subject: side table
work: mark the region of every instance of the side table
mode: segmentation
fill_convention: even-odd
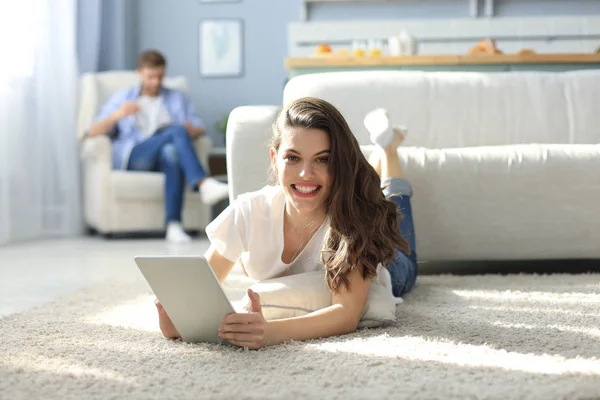
[[[227,180],[227,170],[226,151],[225,147],[215,147],[210,150],[209,155],[209,169],[211,172],[212,176],[224,182],[228,181]]]

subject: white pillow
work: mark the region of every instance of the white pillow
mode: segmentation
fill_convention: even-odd
[[[260,295],[262,310],[265,320],[270,320],[301,316],[332,305],[332,294],[326,283],[324,271],[314,271],[261,281],[252,285],[251,289]],[[380,266],[377,276],[372,281],[361,319],[358,328],[377,327],[397,322],[396,309],[396,304],[401,303],[402,299],[394,297],[391,290],[391,281],[388,270]],[[250,307],[250,301],[247,295],[242,299],[242,307],[247,312]]]

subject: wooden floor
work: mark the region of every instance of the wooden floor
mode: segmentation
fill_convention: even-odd
[[[71,239],[37,241],[0,247],[0,316],[25,310],[86,286],[109,279],[136,280],[142,277],[132,258],[138,255],[203,255],[208,247],[208,240],[203,235],[200,239],[196,238],[192,243],[183,245],[171,245],[162,239],[123,239],[107,240],[97,237],[86,237]]]

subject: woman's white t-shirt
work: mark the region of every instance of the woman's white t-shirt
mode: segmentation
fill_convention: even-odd
[[[283,276],[325,269],[320,259],[320,254],[329,225],[329,218],[324,221],[304,248],[290,264],[284,263],[281,258],[284,247],[284,228],[285,196],[280,186],[265,186],[259,191],[240,195],[234,202],[206,227],[206,233],[212,244],[221,255],[233,262],[241,261],[243,267],[250,278],[257,280],[264,280]]]

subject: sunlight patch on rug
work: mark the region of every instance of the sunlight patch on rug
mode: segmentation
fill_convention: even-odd
[[[505,311],[514,313],[547,314],[557,314],[566,315],[572,317],[583,317],[596,318],[600,317],[600,313],[579,312],[575,310],[569,309],[565,309],[567,310],[552,308],[553,309],[542,308],[507,306],[482,306],[472,305],[467,308],[475,310],[498,311]]]
[[[508,370],[544,374],[569,374],[576,373],[594,375],[600,375],[600,360],[580,358],[569,359],[560,356],[525,354],[500,350],[484,345],[473,345],[441,341],[442,340],[433,341],[418,337],[388,337],[384,340],[380,337],[374,337],[370,340],[359,339],[340,342],[331,342],[310,345],[309,348],[333,352],[344,352],[370,356],[400,358],[409,360],[430,361],[469,367],[487,367],[500,368]]]
[[[531,324],[515,323],[507,323],[499,321],[496,321],[492,323],[494,326],[498,326],[506,328],[513,328],[533,330],[548,329],[554,329],[558,331],[565,332],[578,333],[588,335],[594,337],[600,338],[600,330],[595,328],[588,328],[568,326],[554,324],[544,325],[545,326]]]
[[[531,301],[547,303],[562,303],[571,304],[594,303],[600,303],[600,294],[574,293],[563,293],[543,292],[501,291],[461,290],[453,290],[452,293],[465,298],[477,298],[495,300],[502,300]]]
[[[107,369],[101,369],[80,365],[65,357],[47,357],[42,355],[23,352],[18,354],[14,354],[0,360],[0,364],[16,370],[20,369],[32,372],[46,372],[74,377],[91,377],[97,379],[125,383],[136,386],[135,379]]]
[[[82,322],[100,325],[106,325],[146,331],[156,331],[158,327],[157,324],[157,312],[154,303],[154,295],[141,295],[130,301],[113,307],[100,313],[84,318]]]
[[[154,302],[155,296],[151,294],[145,294],[138,296],[134,299],[110,308],[94,315],[83,318],[83,322],[98,325],[105,325],[151,332],[158,331],[158,317],[156,308]],[[242,300],[231,301],[233,308],[237,310],[242,310]]]

